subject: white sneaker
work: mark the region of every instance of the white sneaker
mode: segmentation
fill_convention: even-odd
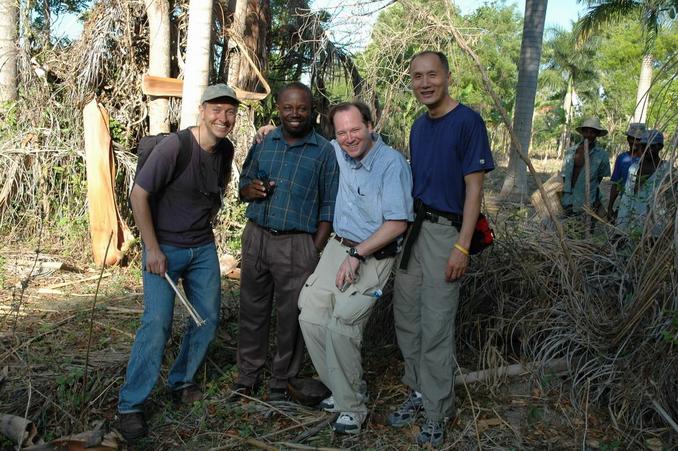
[[[346,434],[356,434],[360,433],[362,425],[366,417],[366,413],[352,412],[341,412],[335,422],[331,424],[332,429],[337,433]]]
[[[333,396],[332,395],[320,402],[317,406],[317,408],[327,412],[338,412],[335,408],[335,404]]]

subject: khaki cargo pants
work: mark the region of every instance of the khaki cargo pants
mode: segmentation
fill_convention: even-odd
[[[338,269],[346,257],[348,248],[332,238],[326,246],[316,270],[308,279],[299,297],[299,307],[301,311],[299,321],[306,345],[320,379],[332,391],[337,411],[367,413],[361,384],[363,373],[360,352],[364,328],[374,305],[378,300],[372,294],[375,290],[383,288],[389,277],[395,258],[379,260],[368,258],[366,262],[360,264],[358,281],[342,293],[335,287],[335,280]]]

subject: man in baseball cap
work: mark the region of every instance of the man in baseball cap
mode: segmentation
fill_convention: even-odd
[[[608,204],[607,213],[608,218],[612,220],[616,217],[616,211],[614,208],[614,204],[620,193],[623,193],[624,187],[628,174],[629,167],[635,162],[639,160],[642,152],[641,139],[646,131],[646,126],[642,123],[631,123],[626,133],[629,150],[618,155],[615,161],[614,166],[610,180],[612,184],[610,191],[610,196]]]
[[[213,230],[213,219],[221,206],[229,176],[235,148],[227,136],[234,128],[239,102],[233,89],[222,83],[206,87],[201,99],[198,124],[167,136],[154,147],[137,173],[130,198],[135,221],[141,235],[144,300],[144,310],[131,352],[123,385],[119,394],[117,428],[128,442],[132,442],[148,434],[143,408],[160,374],[165,347],[171,331],[175,293],[166,278],[171,278],[175,284],[181,277],[187,298],[206,323],[200,326],[189,322],[177,356],[167,376],[168,389],[177,402],[189,405],[202,398],[202,392],[194,380],[215,334],[219,319],[221,289],[220,284],[220,271]]]

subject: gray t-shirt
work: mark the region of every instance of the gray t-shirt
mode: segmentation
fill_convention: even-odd
[[[171,183],[180,148],[180,141],[177,134],[171,134],[157,145],[135,178],[137,184],[152,195],[152,206],[155,231],[159,243],[185,248],[208,244],[214,240],[211,221],[221,205],[221,200],[230,176],[230,169],[233,156],[233,145],[227,138],[217,145],[215,152],[211,153],[202,149],[191,133],[192,155],[188,167]],[[218,179],[223,157],[228,159],[226,175],[221,183]]]

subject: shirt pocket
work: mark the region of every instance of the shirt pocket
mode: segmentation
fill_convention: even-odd
[[[360,212],[363,219],[374,218],[381,212],[381,194],[377,188],[364,185],[357,187],[355,195],[356,195],[356,205]]]

